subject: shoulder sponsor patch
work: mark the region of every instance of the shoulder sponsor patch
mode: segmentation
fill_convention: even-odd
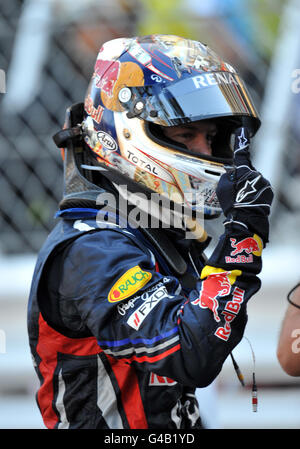
[[[150,272],[144,271],[137,265],[137,266],[131,268],[124,273],[113,286],[110,291],[108,295],[108,301],[112,303],[120,301],[125,299],[131,296],[141,289],[144,285],[148,283],[152,277],[152,275]]]
[[[132,313],[127,321],[128,325],[137,330],[138,330],[141,325],[146,317],[159,302],[169,296],[167,289],[163,286],[154,291],[148,298],[146,301],[145,301]]]

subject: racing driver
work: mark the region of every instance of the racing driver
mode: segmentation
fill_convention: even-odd
[[[84,102],[68,107],[64,127],[53,138],[62,152],[64,167],[64,190],[57,214],[57,223],[39,253],[32,281],[28,309],[28,328],[31,352],[40,384],[37,401],[46,428],[145,429],[194,429],[202,427],[195,389],[207,386],[218,376],[227,357],[242,338],[247,320],[247,302],[259,289],[262,251],[268,241],[269,229],[268,218],[273,196],[269,182],[252,165],[249,158],[249,143],[261,124],[242,79],[235,69],[204,44],[172,35],[151,35],[142,37],[120,38],[105,43],[99,52]],[[222,234],[207,258],[205,252],[211,240],[205,228],[208,219],[213,219],[224,214]]]

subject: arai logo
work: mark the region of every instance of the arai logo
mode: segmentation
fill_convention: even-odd
[[[116,151],[118,147],[116,142],[112,136],[111,136],[107,133],[103,131],[99,131],[98,133],[97,131],[97,136],[99,143],[105,147],[107,149],[111,151]]]

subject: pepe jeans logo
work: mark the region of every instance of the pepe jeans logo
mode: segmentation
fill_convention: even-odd
[[[137,330],[138,330],[145,319],[148,315],[159,302],[164,298],[168,297],[168,293],[167,289],[163,286],[158,289],[151,294],[148,299],[141,304],[129,318],[127,321],[128,325]]]
[[[131,296],[139,290],[146,284],[151,280],[152,274],[149,272],[144,271],[137,265],[124,273],[113,286],[110,291],[108,295],[108,301],[112,303],[120,301],[127,298]]]
[[[6,93],[6,79],[4,70],[0,69],[0,93]]]

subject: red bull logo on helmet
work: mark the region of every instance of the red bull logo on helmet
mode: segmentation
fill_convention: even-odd
[[[230,256],[226,256],[225,259],[226,263],[253,263],[253,255],[257,256],[261,256],[262,251],[263,247],[262,241],[258,235],[254,234],[253,237],[248,237],[237,242],[237,239],[233,238],[230,239],[233,250],[230,254]]]
[[[95,66],[96,86],[104,91],[110,98],[113,94],[113,89],[117,80],[119,75],[120,63],[116,61],[106,61],[99,58],[96,62]]]

